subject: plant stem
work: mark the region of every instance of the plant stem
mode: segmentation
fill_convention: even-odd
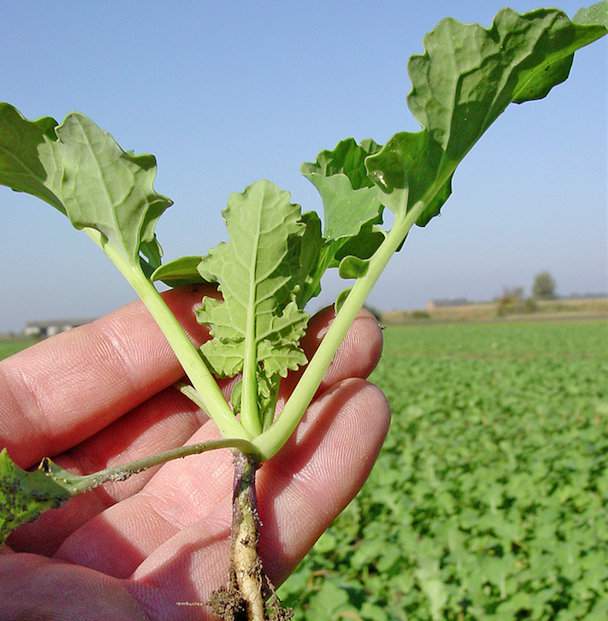
[[[255,484],[255,476],[258,465],[254,459],[237,451],[234,455],[234,479],[231,559],[231,567],[236,585],[247,609],[247,619],[254,621],[264,621],[266,617],[264,607],[263,584],[261,564],[257,552],[257,547],[259,539],[259,518],[258,514]]]
[[[278,418],[269,430],[252,441],[264,459],[268,460],[278,452],[298,425],[319,386],[339,347],[373,287],[386,265],[422,212],[425,205],[422,201],[415,204],[405,215],[396,217],[393,227],[370,261],[367,273],[356,282],[330,327]]]
[[[110,245],[104,243],[103,238],[97,231],[86,229],[87,235],[98,244],[136,292],[162,331],[187,375],[203,401],[205,411],[214,420],[224,437],[231,437],[249,439],[250,435],[238,421],[224,398],[220,388],[201,357],[199,351],[190,340],[188,336],[157,290],[138,265],[134,265],[112,249]]]
[[[76,494],[88,491],[108,481],[120,481],[125,480],[131,476],[157,465],[173,460],[213,450],[228,448],[238,449],[241,455],[245,452],[249,454],[254,453],[254,448],[249,441],[238,438],[224,438],[206,442],[183,446],[165,451],[158,454],[135,460],[126,464],[110,467],[88,475],[74,475],[58,467],[47,458],[42,463],[41,468],[52,478],[59,481],[68,487],[71,493]]]
[[[234,478],[233,482],[231,544],[229,581],[227,585],[215,591],[210,597],[209,604],[213,612],[219,617],[227,621],[291,621],[293,612],[282,607],[272,584],[264,571],[258,551],[260,522],[256,495],[256,473],[259,467],[259,460],[250,454],[244,454],[238,449],[233,452],[234,460]]]

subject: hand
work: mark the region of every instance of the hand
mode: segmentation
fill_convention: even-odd
[[[77,497],[13,533],[0,558],[0,620],[35,619],[70,621],[203,620],[210,614],[204,604],[212,591],[226,582],[229,544],[232,468],[230,451],[220,450],[178,460]],[[23,468],[33,466],[44,456],[51,456],[62,466],[83,474],[188,443],[199,442],[218,437],[214,424],[171,385],[180,379],[181,369],[157,327],[141,304],[134,303],[100,320],[44,342],[0,363],[0,443]],[[380,358],[382,336],[374,319],[364,312],[355,321],[305,417],[286,450],[264,465],[258,475],[258,492],[262,525],[260,549],[267,573],[277,585],[284,579],[353,496],[367,477],[388,428],[389,410],[381,392],[364,380]],[[194,340],[201,343],[208,335],[195,321],[192,310],[204,291],[172,291],[164,297]],[[303,346],[309,357],[318,345],[333,314],[328,309],[312,318]],[[285,380],[285,395],[296,378]]]

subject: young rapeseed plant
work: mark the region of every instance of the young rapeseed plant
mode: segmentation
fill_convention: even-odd
[[[12,529],[75,495],[169,460],[220,448],[232,448],[236,457],[230,584],[211,599],[217,612],[254,620],[288,618],[280,609],[257,556],[258,522],[255,500],[255,473],[260,464],[276,455],[297,427],[346,333],[391,256],[400,249],[413,225],[426,226],[450,196],[452,176],[465,155],[509,104],[541,99],[568,77],[574,52],[608,33],[608,4],[605,0],[569,18],[558,10],[546,9],[520,15],[507,9],[498,13],[490,30],[445,19],[425,38],[425,53],[409,59],[412,88],[407,101],[422,130],[396,133],[383,147],[373,141],[343,140],[334,150],[321,152],[315,162],[303,165],[303,173],[318,189],[324,204],[324,226],[314,212],[302,213],[289,194],[268,181],[259,181],[230,197],[224,213],[229,239],[202,257],[186,257],[164,264],[155,232],[156,221],[173,202],[155,191],[156,158],[124,151],[111,136],[82,114],[71,114],[60,124],[48,117],[29,122],[10,104],[0,104],[0,184],[39,198],[56,208],[98,245],[135,290],[166,336],[191,383],[181,389],[214,420],[224,439],[179,448],[85,476],[72,475],[45,458],[38,470],[29,473],[16,467],[5,450],[0,454],[0,539],[5,539]],[[196,318],[209,326],[213,338],[197,350],[167,306],[153,283],[161,280],[170,285],[200,282],[216,283],[223,299],[204,298]],[[319,293],[322,274],[335,267],[343,278],[356,280],[336,301],[336,317],[314,356],[308,363],[299,344],[307,325],[306,303]],[[279,416],[275,414],[280,379],[300,367],[306,368]],[[237,377],[229,404],[225,399],[214,377]],[[381,227],[384,208],[394,212],[394,223],[389,231]]]

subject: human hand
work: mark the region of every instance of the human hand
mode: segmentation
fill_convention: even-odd
[[[231,502],[232,464],[228,449],[192,456],[141,473],[124,482],[107,484],[72,500],[12,533],[0,559],[0,621],[43,619],[47,621],[199,621],[210,616],[204,604],[212,592],[227,581]],[[63,467],[83,474],[178,446],[218,438],[214,424],[171,385],[181,377],[181,369],[156,325],[141,304],[135,303],[93,323],[48,340],[0,363],[0,442],[21,467],[33,466],[44,456],[50,456]],[[388,406],[380,391],[365,381],[379,359],[382,337],[373,316],[362,313],[354,322],[308,412],[285,449],[258,472],[258,499],[262,523],[260,551],[268,576],[276,583],[282,582],[365,481],[388,429]],[[172,291],[164,297],[197,344],[206,338],[205,328],[196,324],[192,310],[204,291]],[[318,345],[333,315],[328,309],[312,318],[303,346],[309,357]],[[286,379],[283,394],[287,395],[296,378]]]

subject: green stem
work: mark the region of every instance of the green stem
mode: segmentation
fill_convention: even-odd
[[[102,236],[96,231],[87,228],[87,233],[102,249],[115,266],[134,289],[158,325],[174,352],[190,381],[199,394],[207,414],[214,420],[223,436],[249,439],[250,435],[238,421],[224,398],[220,388],[201,357],[199,351],[190,340],[183,328],[154,286],[145,275],[139,266],[129,262],[109,245],[104,243]]]
[[[212,450],[227,448],[237,448],[242,454],[257,455],[255,448],[249,441],[238,438],[225,438],[201,443],[183,446],[117,466],[107,468],[88,475],[74,475],[59,468],[48,459],[44,460],[41,467],[52,478],[66,486],[72,494],[84,493],[108,481],[123,481],[133,475],[155,466],[169,461]]]
[[[258,367],[256,334],[257,278],[253,277],[250,282],[248,296],[248,306],[246,320],[245,347],[243,360],[242,381],[241,411],[240,415],[243,427],[254,437],[259,435],[262,431],[258,402],[257,371]],[[258,215],[258,228],[254,245],[255,253],[252,259],[252,265],[256,265],[257,259],[257,250],[259,246],[259,230],[260,224]]]
[[[339,347],[373,287],[386,265],[424,209],[425,203],[419,201],[403,216],[397,216],[390,232],[370,261],[367,273],[356,282],[325,336],[275,423],[264,433],[252,441],[264,459],[268,460],[278,452],[296,428],[318,388]]]

